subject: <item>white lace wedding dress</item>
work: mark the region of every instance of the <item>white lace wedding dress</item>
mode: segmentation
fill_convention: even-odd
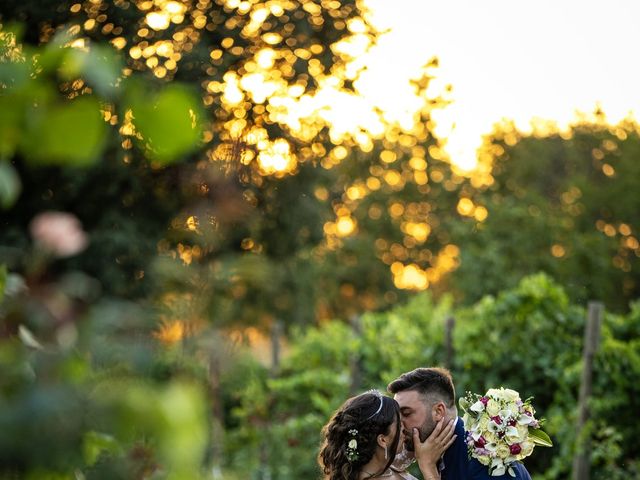
[[[381,477],[392,477],[394,474],[404,480],[419,480],[405,470],[415,461],[412,453],[409,453],[405,448],[399,453],[397,454],[391,467]]]

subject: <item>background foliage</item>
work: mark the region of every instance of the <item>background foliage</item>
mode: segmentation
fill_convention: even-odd
[[[466,295],[467,301],[475,301],[483,295],[514,286],[522,275],[544,270],[561,282],[572,299],[577,302],[585,302],[590,299],[606,299],[607,307],[616,311],[627,311],[630,302],[638,297],[638,262],[640,258],[637,229],[639,224],[637,198],[627,192],[634,191],[638,175],[637,155],[640,144],[637,125],[632,119],[613,126],[607,126],[601,113],[595,120],[580,119],[568,132],[551,131],[544,135],[523,136],[508,124],[497,127],[493,136],[485,140],[485,153],[493,158],[492,184],[473,193],[474,202],[485,206],[490,213],[486,221],[473,226],[473,234],[465,230],[461,266],[453,275],[453,281]],[[473,280],[482,277],[482,284]]]

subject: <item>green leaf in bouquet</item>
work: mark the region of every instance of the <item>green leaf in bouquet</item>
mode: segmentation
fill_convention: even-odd
[[[531,429],[529,432],[529,436],[531,440],[535,445],[539,446],[552,447],[553,444],[549,436],[543,431],[539,429]]]

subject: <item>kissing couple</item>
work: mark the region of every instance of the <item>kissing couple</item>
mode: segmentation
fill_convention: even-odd
[[[412,462],[416,461],[424,480],[472,480],[507,479],[532,480],[523,463],[516,462],[510,474],[490,477],[489,469],[474,458],[469,458],[465,426],[457,411],[454,382],[449,371],[442,368],[418,368],[401,375],[386,387],[394,397],[388,397],[377,391],[370,391],[348,399],[334,414],[322,431],[323,441],[318,459],[325,480],[359,480],[380,478],[391,480],[418,480],[405,470]]]

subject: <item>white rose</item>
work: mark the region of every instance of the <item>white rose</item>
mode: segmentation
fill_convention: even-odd
[[[477,458],[477,459],[482,465],[487,466],[491,463],[491,460],[489,456],[480,456],[475,458]]]
[[[510,389],[505,389],[503,390],[504,396],[504,398],[511,402],[516,402],[521,399],[520,398],[519,394],[517,391]]]
[[[520,444],[522,449],[520,454],[519,455],[519,459],[521,459],[531,455],[532,452],[534,447],[534,443],[530,441],[526,440]]]
[[[499,439],[496,435],[491,432],[486,432],[483,436],[485,439],[487,443],[486,442],[485,448],[488,450],[494,451],[496,448],[496,444],[498,443]]]
[[[517,425],[517,429],[519,438],[523,439],[527,437],[528,435],[528,427],[525,425]]]
[[[510,450],[508,446],[503,443],[497,446],[496,453],[498,457],[503,459],[506,458],[511,455],[510,454]]]
[[[348,446],[351,449],[356,449],[357,447],[357,441],[354,439],[353,439],[349,441]]]
[[[498,402],[492,399],[490,399],[487,404],[486,409],[487,413],[491,416],[497,416],[500,410],[500,406]]]
[[[495,399],[501,399],[502,397],[502,393],[501,389],[492,388],[488,390],[485,396]]]
[[[486,416],[482,416],[478,421],[477,426],[477,430],[482,431],[486,431],[488,428],[489,420]]]

